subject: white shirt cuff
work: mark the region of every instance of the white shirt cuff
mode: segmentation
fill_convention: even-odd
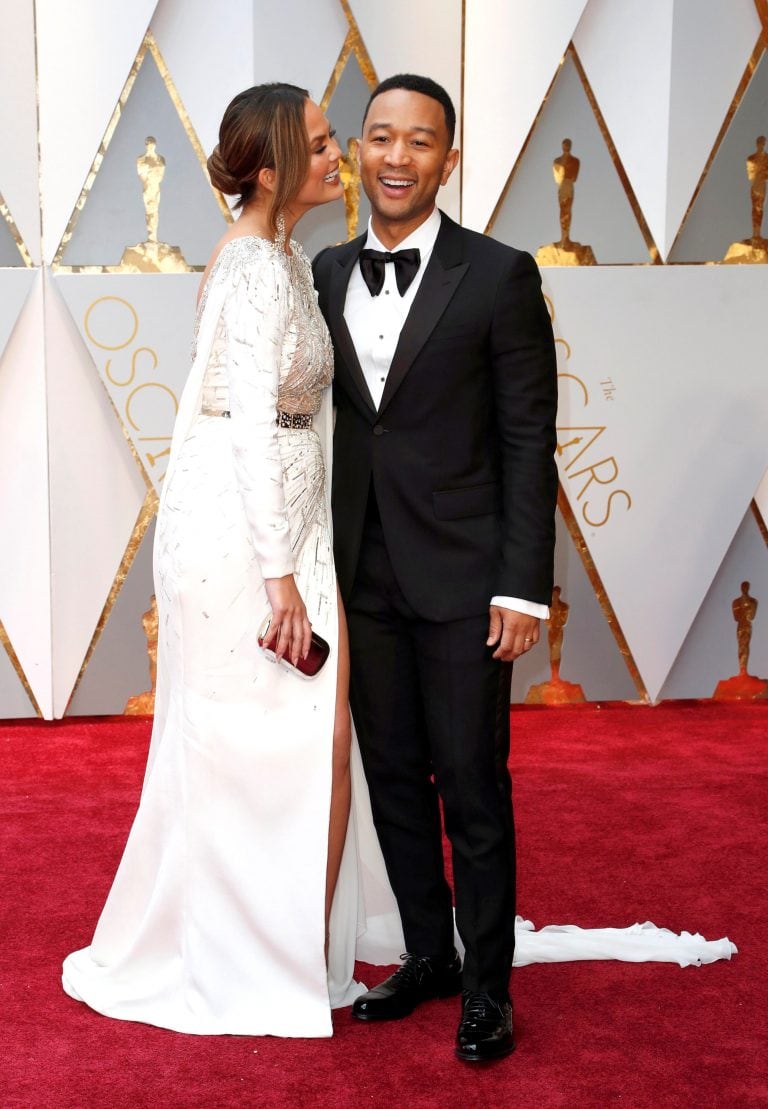
[[[542,620],[548,620],[550,615],[549,606],[532,602],[517,598],[504,596],[494,596],[491,600],[490,604],[512,610]]]

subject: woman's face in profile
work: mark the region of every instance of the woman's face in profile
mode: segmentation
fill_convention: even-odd
[[[317,104],[307,98],[305,102],[305,119],[310,149],[309,171],[305,180],[291,204],[291,208],[297,213],[340,198],[344,194],[339,172],[339,166],[341,151],[325,116]]]

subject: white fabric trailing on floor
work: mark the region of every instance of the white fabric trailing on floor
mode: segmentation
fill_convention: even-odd
[[[625,928],[603,928],[585,929],[575,925],[548,925],[537,931],[533,923],[516,916],[516,947],[513,966],[523,966],[535,963],[588,960],[615,960],[631,962],[655,961],[676,963],[682,967],[693,965],[699,966],[723,959],[729,959],[739,950],[727,937],[712,941],[707,940],[698,933],[683,932],[678,934],[649,922],[637,923]]]

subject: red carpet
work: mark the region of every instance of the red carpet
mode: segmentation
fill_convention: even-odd
[[[650,709],[625,706],[515,710],[512,764],[519,838],[521,911],[537,924],[623,925],[647,919],[676,930],[697,930],[712,940],[727,935],[740,947],[733,961],[682,970],[675,965],[591,963],[533,966],[515,971],[513,982],[519,1047],[510,1059],[483,1069],[455,1062],[450,1048],[457,1018],[456,1000],[433,1002],[402,1023],[368,1027],[336,1013],[334,1039],[317,1041],[190,1037],[102,1018],[62,994],[59,984],[61,958],[89,940],[118,861],[139,792],[150,725],[139,719],[1,725],[3,898],[0,955],[1,1086],[3,1106],[52,1109],[225,1107],[425,1107],[526,1106],[573,1109],[610,1106],[737,1109],[767,1105],[765,964],[766,778],[768,706],[678,705]],[[383,971],[360,967],[364,981],[377,981]]]

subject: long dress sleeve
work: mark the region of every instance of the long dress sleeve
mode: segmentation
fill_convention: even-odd
[[[295,571],[284,493],[276,420],[281,352],[290,310],[288,279],[277,260],[269,259],[245,270],[236,282],[224,308],[227,339],[226,361],[231,419],[231,437],[235,471],[254,547],[264,578],[280,577]]]

